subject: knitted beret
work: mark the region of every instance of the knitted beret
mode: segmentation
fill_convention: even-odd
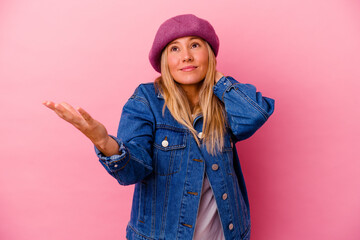
[[[216,57],[218,52],[219,46],[219,40],[212,25],[207,21],[203,19],[199,18],[192,14],[185,14],[176,16],[165,21],[159,28],[157,32],[151,49],[149,54],[149,58],[150,62],[153,67],[157,72],[161,73],[161,64],[160,64],[162,52],[167,45],[167,44],[176,39],[187,36],[196,36],[201,38],[208,42]]]

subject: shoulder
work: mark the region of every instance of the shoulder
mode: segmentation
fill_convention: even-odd
[[[133,99],[134,100],[138,100],[143,102],[147,104],[147,105],[151,105],[150,103],[155,101],[155,102],[160,100],[161,98],[162,100],[162,96],[155,83],[156,82],[149,82],[147,83],[142,83],[137,87],[132,95],[129,100]]]
[[[142,83],[137,86],[133,94],[133,95],[137,95],[139,96],[149,94],[153,94],[157,92],[157,89],[154,82],[150,82],[146,83]]]

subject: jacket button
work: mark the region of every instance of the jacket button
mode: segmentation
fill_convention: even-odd
[[[226,200],[228,196],[227,193],[225,193],[222,195],[222,199],[225,200]]]
[[[212,170],[214,170],[214,171],[218,170],[219,167],[218,164],[213,164],[212,166]]]
[[[199,133],[198,134],[198,138],[202,139],[203,137],[203,133],[201,132]]]
[[[115,163],[114,167],[118,167],[117,163],[116,165]]]
[[[229,225],[229,230],[233,230],[234,226],[231,222]]]
[[[167,140],[166,139],[162,141],[162,145],[163,147],[167,147],[169,144]]]

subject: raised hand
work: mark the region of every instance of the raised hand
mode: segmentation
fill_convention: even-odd
[[[47,107],[55,112],[58,116],[71,124],[83,133],[87,137],[92,141],[97,148],[107,156],[118,154],[119,147],[115,140],[109,137],[108,133],[104,125],[99,122],[91,117],[84,109],[80,108],[74,109],[70,104],[63,102],[58,104],[51,101],[44,101],[43,104]]]

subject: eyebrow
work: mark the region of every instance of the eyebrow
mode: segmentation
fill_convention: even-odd
[[[169,45],[174,44],[180,43],[178,41],[174,41],[170,43],[169,44]],[[198,37],[191,37],[190,40],[197,39],[201,39]]]

